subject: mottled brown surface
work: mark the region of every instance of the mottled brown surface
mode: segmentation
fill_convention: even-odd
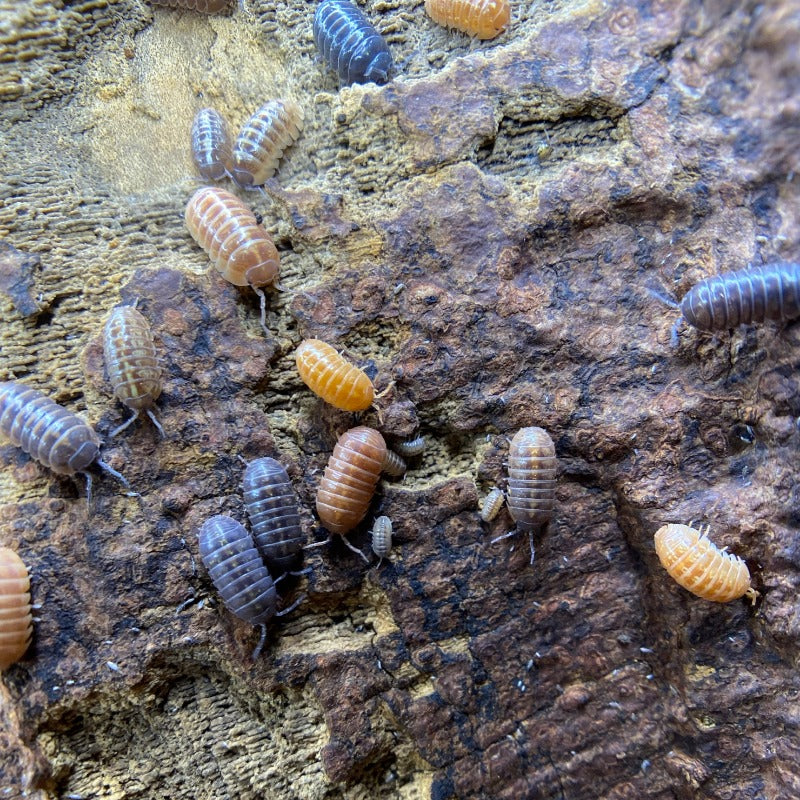
[[[41,260],[30,291],[46,311],[30,318],[0,292],[2,376],[23,379],[89,418],[103,437],[127,416],[103,379],[100,327],[109,308],[136,299],[153,328],[167,371],[157,411],[168,436],[163,442],[145,419],[104,446],[104,457],[143,494],[132,499],[107,477],[97,479],[91,516],[81,487],[51,475],[13,447],[0,446],[0,543],[17,549],[31,570],[33,601],[42,605],[31,651],[0,682],[0,797],[68,798],[562,798],[576,800],[800,797],[799,546],[800,328],[752,327],[713,337],[682,327],[677,350],[668,342],[676,313],[648,290],[680,298],[694,282],[716,272],[800,254],[800,2],[516,2],[511,30],[487,44],[435,27],[418,2],[368,0],[365,8],[387,35],[402,76],[385,87],[338,89],[335,76],[314,58],[309,3],[249,0],[229,16],[211,18],[127,1],[0,3],[0,42],[7,54],[0,77],[0,240]],[[388,441],[422,430],[430,445],[402,482],[383,481],[372,510],[350,540],[367,550],[373,515],[390,515],[396,536],[392,556],[376,571],[337,541],[306,556],[313,571],[286,594],[308,593],[302,606],[273,625],[262,659],[250,661],[258,633],[210,602],[211,583],[195,566],[197,527],[215,512],[242,518],[239,457],[280,457],[299,491],[308,538],[324,538],[311,512],[316,486],[337,436],[355,417],[323,407],[295,375],[292,349],[305,336],[336,342],[388,391],[379,402]],[[246,194],[281,249],[281,290],[269,296],[269,339],[259,329],[257,299],[221,281],[184,229],[182,211],[194,187],[188,132],[197,107],[215,104],[236,127],[267,98],[286,95],[304,105],[306,129],[264,195]],[[530,424],[549,430],[560,458],[555,514],[530,567],[526,536],[490,544],[511,525],[505,510],[488,526],[478,520],[478,499],[503,478],[508,436]],[[675,586],[657,563],[651,536],[663,522],[710,522],[716,542],[746,558],[762,598],[758,606],[707,604]]]

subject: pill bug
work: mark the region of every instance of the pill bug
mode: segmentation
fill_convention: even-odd
[[[493,39],[506,30],[510,22],[511,8],[509,0],[425,0],[425,8],[427,13],[437,24],[454,29],[483,40]]]
[[[229,10],[232,5],[231,0],[150,0],[151,4],[175,8],[179,8],[207,14],[221,13]]]
[[[253,654],[254,659],[258,657],[266,637],[266,623],[274,616],[280,616],[294,609],[297,603],[280,612],[276,611],[277,595],[274,583],[256,548],[252,537],[238,521],[223,515],[217,515],[204,522],[198,533],[198,542],[201,559],[225,605],[233,614],[252,625],[261,627],[262,632],[260,641]]]
[[[386,455],[383,466],[382,471],[388,475],[394,477],[399,477],[405,474],[407,467],[406,463],[398,454],[391,450],[387,449]]]
[[[316,45],[323,57],[337,73],[343,84],[374,82],[378,84],[386,83],[393,64],[391,54],[385,41],[356,5],[348,0],[321,0],[316,10],[313,25],[313,34]]]
[[[302,108],[292,100],[279,99],[270,101],[260,107],[242,128],[234,142],[232,176],[240,186],[261,185],[276,172],[278,163],[284,152],[298,139],[303,128],[304,114]]]
[[[297,369],[302,380],[311,390],[326,402],[340,410],[353,412],[365,410],[372,404],[374,397],[374,387],[368,376],[361,370],[350,363],[332,346],[318,339],[305,339],[298,347],[295,354]]]
[[[750,585],[750,574],[746,564],[741,558],[718,548],[708,537],[708,529],[704,531],[680,524],[667,524],[658,529],[654,537],[656,553],[662,565],[676,582],[694,594],[704,599],[716,602],[728,602],[746,595],[752,602],[759,595]]]
[[[254,215],[244,203],[231,193],[215,187],[205,187],[198,190],[188,202],[185,214],[187,228],[194,239],[207,253],[225,279],[236,286],[250,286],[260,298],[261,310],[261,327],[268,333],[266,326],[266,297],[261,287],[274,284],[279,275],[279,255],[273,241],[264,229],[259,226]]]
[[[417,435],[416,437],[395,443],[392,448],[403,458],[412,458],[422,454],[426,447],[425,438],[421,435]]]
[[[555,447],[549,434],[541,427],[527,427],[519,430],[511,440],[508,463],[508,479],[506,500],[509,512],[519,531],[528,532],[531,550],[531,564],[534,560],[533,531],[550,521],[554,505],[556,462]],[[495,542],[513,535],[514,531],[491,540]]]
[[[83,474],[87,483],[87,496],[91,500],[92,477],[87,471],[90,465],[95,464],[129,488],[127,480],[118,472],[102,461],[99,451],[100,441],[93,429],[80,418],[39,391],[14,381],[0,382],[0,432],[29,455],[54,472],[66,475]]]
[[[385,556],[387,558],[391,550],[392,542],[392,533],[393,529],[391,519],[387,516],[379,516],[374,520],[372,531],[372,547],[373,551],[379,558],[379,566]]]
[[[221,114],[212,108],[203,108],[197,112],[194,118],[191,131],[191,141],[193,158],[202,177],[208,180],[221,180],[232,171],[232,147],[227,125]]]
[[[0,672],[22,658],[29,646],[32,635],[32,622],[30,598],[30,581],[28,571],[21,558],[11,549],[0,546]]]
[[[250,522],[256,547],[270,569],[275,574],[290,571],[300,559],[304,537],[302,532],[297,499],[286,470],[276,459],[265,457],[250,462],[246,467],[242,483],[243,500]]]
[[[725,273],[702,280],[685,295],[680,304],[681,315],[689,324],[701,330],[712,331],[724,330],[753,322],[758,323],[770,320],[784,321],[800,316],[800,263],[778,262],[772,264]]]
[[[142,410],[148,415],[163,437],[165,432],[152,411],[152,405],[159,396],[162,388],[162,372],[149,323],[137,309],[131,306],[121,306],[112,310],[104,326],[104,358],[107,372],[116,397],[121,403],[135,412],[128,420],[110,433],[112,438],[134,422]]]
[[[489,493],[484,500],[481,508],[480,515],[481,519],[485,522],[490,522],[498,515],[505,502],[505,497],[504,492],[500,489],[495,487]]]
[[[385,458],[386,446],[383,437],[376,430],[363,426],[348,430],[340,436],[327,465],[316,496],[316,509],[323,524],[331,533],[343,535],[353,529],[365,516],[377,485]],[[346,545],[367,558],[342,537]]]

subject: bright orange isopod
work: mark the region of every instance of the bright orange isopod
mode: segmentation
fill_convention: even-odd
[[[374,398],[374,388],[369,376],[342,357],[334,347],[318,339],[305,339],[296,350],[296,365],[301,378],[306,385],[326,402],[340,410],[353,412],[366,410],[372,403]]]

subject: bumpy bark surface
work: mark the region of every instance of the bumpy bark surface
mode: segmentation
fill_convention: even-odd
[[[228,16],[208,17],[125,0],[60,3],[28,0],[0,5],[2,172],[0,194],[0,288],[2,378],[16,376],[87,416],[104,437],[127,416],[104,382],[100,330],[108,309],[137,299],[163,354],[167,379],[158,407],[166,441],[144,419],[104,446],[104,458],[132,482],[140,500],[102,476],[90,510],[82,486],[55,477],[12,446],[0,446],[0,543],[16,548],[31,570],[33,600],[40,605],[32,649],[0,681],[0,796],[41,798],[592,798],[791,798],[800,796],[798,720],[799,575],[800,325],[752,327],[711,337],[682,326],[677,349],[669,344],[676,313],[652,292],[681,297],[699,278],[747,264],[800,256],[800,5],[796,2],[517,2],[509,32],[487,44],[436,27],[412,0],[367,0],[365,10],[388,37],[401,76],[386,86],[342,88],[314,55],[309,2],[248,0]],[[259,634],[212,602],[213,587],[197,562],[196,529],[212,513],[242,517],[240,457],[276,456],[286,464],[301,499],[308,539],[324,537],[312,514],[315,488],[337,436],[356,418],[321,406],[294,372],[293,347],[304,337],[321,337],[348,351],[388,391],[362,420],[397,438],[420,428],[430,445],[402,482],[382,482],[370,515],[349,539],[364,550],[374,515],[391,516],[397,541],[390,561],[372,570],[338,541],[305,556],[312,573],[288,589],[285,602],[306,591],[302,606],[273,625],[261,659],[249,659]],[[183,227],[182,208],[195,187],[188,136],[195,109],[213,104],[237,127],[268,97],[293,96],[305,108],[306,130],[263,194],[246,193],[281,248],[283,290],[269,296],[269,339],[259,329],[257,298],[222,282]],[[526,536],[490,543],[512,525],[505,511],[488,527],[478,520],[478,498],[503,479],[508,436],[530,424],[551,432],[559,459],[556,512],[530,567]],[[713,538],[747,559],[762,598],[758,606],[707,604],[675,586],[657,563],[651,536],[662,523],[710,522]]]

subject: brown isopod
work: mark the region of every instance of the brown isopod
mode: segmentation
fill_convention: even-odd
[[[427,13],[437,24],[454,29],[483,40],[494,38],[506,30],[510,22],[511,8],[509,0],[425,0],[425,8]]]
[[[383,466],[382,471],[392,477],[399,477],[405,474],[407,467],[406,463],[398,454],[391,450],[387,449],[386,456]]]
[[[388,557],[391,550],[393,528],[391,519],[387,516],[380,516],[374,520],[372,531],[372,547],[373,551],[379,558],[378,567],[384,558]]]
[[[386,453],[386,443],[378,431],[364,426],[348,430],[340,436],[327,465],[316,496],[317,512],[324,526],[332,533],[339,534],[347,546],[367,560],[363,553],[348,542],[344,535],[356,527],[366,514],[380,476]]]
[[[746,595],[752,603],[759,595],[750,585],[750,574],[746,564],[741,558],[718,548],[708,537],[708,528],[704,532],[683,524],[668,524],[661,527],[654,536],[655,548],[660,562],[674,580],[687,590],[704,599],[716,602],[728,602]]]
[[[271,238],[259,224],[251,211],[239,198],[227,191],[214,187],[206,187],[198,190],[188,202],[185,214],[187,228],[194,239],[207,253],[225,279],[238,287],[250,286],[260,298],[261,310],[261,327],[267,334],[266,321],[266,297],[261,287],[274,285],[279,275],[279,254]]]
[[[87,496],[91,500],[92,479],[87,470],[93,463],[119,480],[130,489],[127,480],[119,473],[103,462],[99,454],[100,441],[93,429],[78,416],[36,390],[14,381],[0,382],[0,433],[46,467],[59,474],[70,475],[83,474],[87,483]]]
[[[395,443],[392,448],[403,458],[413,458],[420,455],[424,452],[426,445],[425,438],[421,435],[417,435],[416,437]]]
[[[374,400],[374,388],[371,380],[363,371],[350,363],[332,346],[318,339],[305,339],[296,350],[296,364],[300,377],[309,388],[326,402],[340,410],[353,412],[367,410]]]
[[[232,154],[233,161],[232,176],[241,187],[260,186],[275,173],[278,163],[284,152],[298,139],[303,128],[304,116],[302,108],[295,101],[278,99],[270,101],[260,107],[242,128],[235,141]]]
[[[232,4],[231,0],[150,0],[151,4],[175,8],[179,8],[206,14],[224,13],[231,8]]]
[[[104,326],[104,356],[106,369],[116,397],[121,403],[134,412],[128,420],[109,434],[111,438],[125,429],[137,419],[141,411],[145,411],[162,436],[166,435],[152,410],[152,405],[159,396],[162,388],[162,372],[149,323],[135,307],[121,306],[112,310]]]
[[[480,515],[481,519],[485,522],[490,522],[496,517],[502,508],[505,502],[505,493],[500,489],[495,486],[489,493],[484,500],[481,508]]]
[[[220,180],[231,173],[232,163],[232,153],[231,142],[226,122],[220,113],[212,108],[203,108],[197,112],[193,121],[191,135],[192,155],[202,177],[208,180]]]
[[[550,521],[554,507],[556,462],[555,447],[550,435],[541,427],[527,427],[519,430],[511,440],[508,463],[507,505],[510,515],[517,525],[517,530],[529,533],[532,564],[534,559],[533,531]],[[513,531],[491,541],[495,542],[513,535]]]
[[[0,672],[22,658],[29,646],[32,635],[32,622],[30,598],[30,581],[28,571],[21,558],[11,549],[0,546]]]

